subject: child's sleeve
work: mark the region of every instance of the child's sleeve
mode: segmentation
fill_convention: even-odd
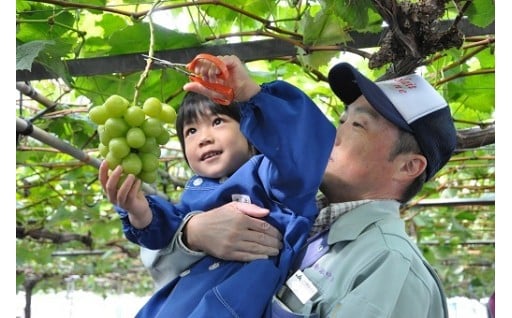
[[[302,211],[304,207],[304,200],[311,200],[317,192],[321,182],[335,138],[336,130],[334,126],[317,106],[306,94],[296,87],[284,81],[275,81],[263,85],[260,92],[243,105],[242,109],[241,130],[251,143],[270,160],[268,175],[273,196],[294,211]]]
[[[155,195],[147,195],[146,197],[149,203],[153,216],[151,223],[146,227],[142,229],[138,229],[132,226],[128,218],[128,212],[125,210],[116,206],[115,209],[120,216],[124,235],[129,241],[152,250],[161,249],[167,247],[170,243],[181,224],[185,215],[181,213],[177,206],[166,200]]]

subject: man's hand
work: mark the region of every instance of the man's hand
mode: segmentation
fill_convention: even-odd
[[[282,236],[277,229],[264,220],[259,219],[269,214],[268,209],[264,209],[252,204],[236,202],[232,202],[218,208],[195,215],[188,222],[184,230],[186,238],[186,244],[193,250],[199,250],[221,259],[247,262],[257,259],[264,259],[278,254],[279,250],[282,246]]]

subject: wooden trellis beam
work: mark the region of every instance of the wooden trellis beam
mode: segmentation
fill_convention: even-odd
[[[187,63],[200,53],[209,53],[215,55],[236,55],[243,61],[250,61],[272,59],[297,55],[297,48],[290,42],[280,38],[247,42],[212,46],[208,45],[196,47],[160,51],[155,53],[156,57],[180,63]],[[139,52],[131,54],[69,60],[64,61],[71,77],[75,77],[120,73],[128,73],[142,71],[147,63],[141,55],[148,52]],[[384,27],[383,32],[374,34],[370,33],[350,33],[354,41],[346,44],[347,47],[358,49],[362,48],[377,47],[382,36],[386,30]],[[57,77],[45,69],[41,64],[33,63],[31,71],[24,70],[16,72],[16,82],[48,79]],[[458,28],[468,37],[473,36],[494,34],[494,23],[485,28],[477,27],[462,19]],[[451,25],[452,21],[443,21],[439,26],[439,30],[445,30]]]

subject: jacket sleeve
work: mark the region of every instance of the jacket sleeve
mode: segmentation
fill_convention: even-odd
[[[115,205],[115,209],[120,216],[122,223],[123,233],[128,240],[143,247],[154,250],[166,247],[170,244],[176,232],[182,223],[184,216],[181,212],[178,206],[162,198],[155,195],[147,195],[146,197],[153,214],[152,222],[146,227],[142,229],[138,229],[132,226],[129,220],[127,211]]]
[[[311,99],[306,94],[296,87],[284,81],[275,81],[261,85],[261,91],[242,106],[241,130],[251,143],[270,160],[271,164],[266,172],[270,177],[269,182],[272,195],[286,206],[295,211],[302,211],[304,207],[304,200],[310,200],[316,193],[320,184],[334,142],[336,130],[334,126]]]
[[[149,251],[141,246],[141,258],[143,261],[144,265],[148,270],[154,281],[157,288],[161,288],[178,276],[180,273],[189,268],[196,262],[206,255],[204,252],[199,252],[188,249],[182,241],[182,231],[185,225],[191,217],[202,212],[198,211],[194,211],[187,214],[174,236],[169,246],[166,247],[157,251]]]

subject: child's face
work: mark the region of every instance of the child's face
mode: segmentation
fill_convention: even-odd
[[[199,117],[197,121],[193,123],[184,125],[183,131],[184,137],[185,153],[191,168],[195,173],[203,177],[218,178],[229,176],[248,160],[252,154],[247,139],[241,134],[239,122],[230,117],[225,115],[208,113],[207,115]]]

